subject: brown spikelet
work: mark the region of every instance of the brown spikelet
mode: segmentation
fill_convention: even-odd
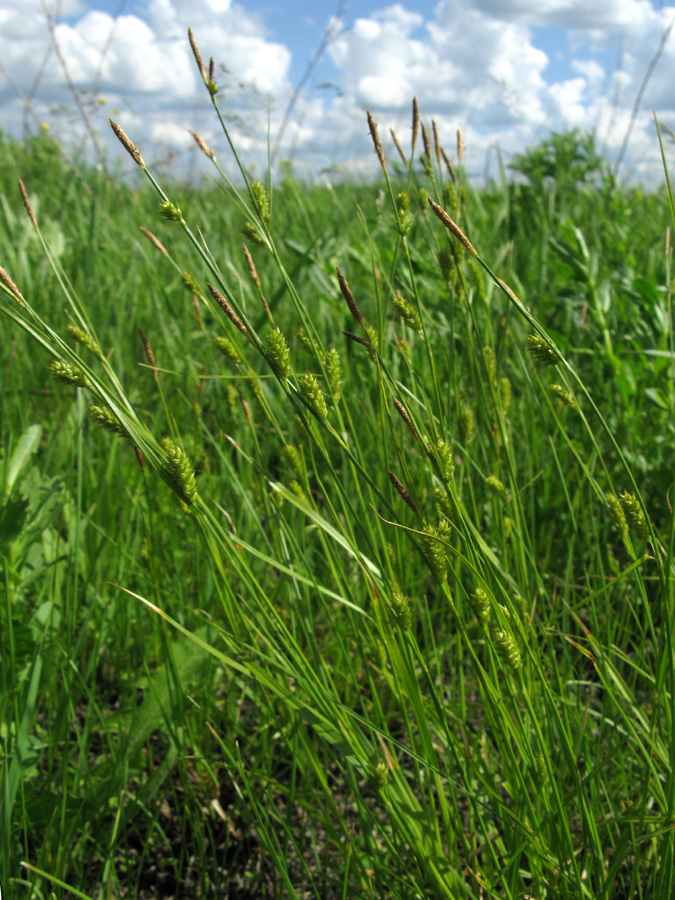
[[[441,146],[441,153],[446,165],[449,174],[452,181],[456,184],[457,178],[456,173],[453,165],[444,148]]]
[[[423,122],[421,126],[423,142],[425,154],[430,163],[432,158],[431,153],[431,149],[429,137],[427,130]]]
[[[37,231],[38,227],[36,219],[30,203],[28,197],[24,184],[21,178],[18,178],[18,182],[23,202],[31,222]]]
[[[242,244],[244,254],[249,272],[254,283],[259,292],[261,290],[261,282],[253,260],[247,246]]]
[[[354,299],[348,283],[338,267],[336,269],[340,288],[344,298],[355,320],[364,328],[364,323],[362,315]]]
[[[462,129],[458,127],[457,132],[457,152],[458,162],[461,166],[464,152],[464,143]]]
[[[240,403],[242,407],[244,414],[249,423],[253,422],[250,404],[244,398],[241,391],[241,388],[237,384],[237,389],[239,397]]]
[[[149,340],[141,328],[139,326],[138,331],[144,346],[145,352],[156,381],[158,378],[157,369],[152,349]]]
[[[374,346],[373,342],[347,331],[342,331],[343,335],[352,341],[360,344],[364,346],[370,350],[372,350]]]
[[[163,245],[155,235],[146,228],[142,226],[139,226],[141,231],[144,235],[155,248],[166,257],[169,258],[169,254]]]
[[[448,229],[465,247],[471,253],[475,256],[478,256],[477,252],[465,234],[441,206],[434,201],[431,197],[427,196],[428,201],[431,208],[434,213]]]
[[[140,467],[143,472],[145,469],[145,458],[142,452],[138,447],[134,445],[134,450]]]
[[[209,61],[209,65],[208,78],[209,82],[213,83],[214,80],[215,68],[214,58],[212,56]]]
[[[390,133],[395,146],[406,168],[409,166],[408,161],[405,153],[393,129],[390,129]]]
[[[420,517],[420,513],[412,499],[409,492],[395,474],[390,470],[388,474],[390,481],[401,497],[412,510],[417,517]]]
[[[12,293],[18,301],[23,301],[22,295],[17,286],[13,281],[11,277],[4,268],[0,266],[0,280]]]
[[[373,118],[371,113],[367,110],[367,119],[370,132],[376,153],[383,170],[386,169],[386,162],[382,145],[379,135],[377,125]]]
[[[200,51],[198,46],[192,29],[188,28],[188,36],[190,44],[194,57],[199,69],[201,76],[206,83],[207,79],[207,74]]]
[[[392,397],[393,404],[406,425],[410,432],[417,442],[421,445],[420,439],[416,431],[412,421],[407,411],[401,402],[396,397]]]
[[[432,119],[432,126],[434,141],[435,153],[437,162],[440,169],[441,163],[441,152],[440,141],[436,121]]]
[[[412,153],[414,154],[418,136],[420,120],[418,100],[414,96],[412,104]]]
[[[126,134],[119,124],[110,117],[109,121],[111,125],[112,129],[119,140],[136,163],[140,168],[145,169],[146,167],[143,158],[137,148]]]
[[[207,282],[207,286],[213,297],[223,310],[230,320],[240,331],[244,336],[250,339],[250,334],[245,325],[226,298],[215,288]]]
[[[210,159],[214,162],[216,161],[215,153],[212,148],[209,147],[198,133],[191,131],[189,132],[193,137],[197,145],[202,152]]]

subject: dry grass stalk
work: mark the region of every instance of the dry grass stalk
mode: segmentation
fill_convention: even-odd
[[[390,470],[388,474],[390,481],[401,497],[412,510],[419,519],[420,516],[419,511],[412,499],[409,492],[395,474]]]
[[[142,156],[139,151],[118,123],[111,118],[110,117],[109,121],[114,132],[118,139],[122,144],[130,155],[140,168],[145,169],[146,167]]]
[[[393,129],[390,129],[390,133],[395,146],[406,168],[407,168],[409,164],[405,153]]]
[[[340,288],[344,298],[355,320],[363,327],[365,327],[362,315],[353,297],[352,293],[346,280],[338,267],[336,268]]]
[[[19,301],[24,302],[21,293],[18,288],[4,268],[0,266],[0,280],[11,292]]]
[[[38,228],[37,221],[31,206],[25,186],[21,178],[18,178],[19,187],[24,205],[32,224],[37,231]]]
[[[408,429],[416,441],[422,446],[420,439],[416,431],[412,421],[407,411],[402,403],[395,397],[393,397],[393,404],[406,425]]]
[[[245,337],[250,340],[250,334],[245,325],[226,298],[215,288],[209,283],[206,284],[213,297],[220,306],[231,321]]]
[[[216,158],[215,153],[212,148],[209,147],[198,133],[191,131],[189,132],[193,137],[197,145],[200,149],[212,162],[216,163]]]
[[[436,121],[432,119],[432,128],[434,140],[435,153],[437,161],[439,168],[441,167],[441,149],[439,135],[437,126]]]
[[[467,237],[457,224],[451,218],[446,211],[429,196],[427,196],[428,201],[431,208],[434,213],[448,229],[464,246],[474,257],[479,255]]]
[[[154,355],[149,340],[141,328],[139,326],[138,330],[144,346],[145,352],[154,376],[157,381],[158,379],[158,375]]]
[[[414,155],[419,129],[420,120],[418,100],[415,96],[412,103],[412,152]]]
[[[208,80],[206,69],[204,65],[198,45],[197,45],[193,30],[189,27],[188,32],[188,36],[191,48],[195,59],[202,77],[205,82]]]
[[[139,226],[141,231],[144,235],[156,249],[166,257],[169,258],[169,254],[163,245],[155,235],[146,228],[142,226]]]
[[[430,164],[432,159],[431,152],[431,147],[428,132],[423,122],[421,126],[422,131],[422,135],[425,154]]]
[[[458,127],[457,132],[457,148],[458,164],[461,166],[464,152],[464,143],[462,129]]]
[[[378,128],[376,123],[373,118],[371,113],[367,110],[367,116],[368,124],[375,150],[383,170],[386,170],[386,161],[381,141],[379,137]]]
[[[457,178],[456,173],[451,161],[444,148],[441,146],[441,153],[446,165],[448,172],[453,183],[457,183]]]

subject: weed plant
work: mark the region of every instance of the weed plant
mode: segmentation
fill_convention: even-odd
[[[68,178],[44,137],[26,148],[5,141],[1,171],[23,175],[24,218],[14,186],[4,185],[0,307],[6,323],[0,420],[3,443],[0,522],[0,884],[9,897],[576,898],[666,898],[673,895],[674,726],[672,446],[675,415],[667,197],[618,186],[583,134],[557,135],[514,162],[521,179],[474,191],[463,176],[461,135],[454,167],[436,139],[433,148],[414,104],[412,152],[401,166],[385,153],[373,118],[368,121],[383,175],[379,186],[323,188],[256,182],[240,160],[219,111],[216,86],[193,41],[194,54],[244,186],[238,189],[198,136],[219,174],[219,189],[186,190],[158,184],[129,137],[112,125],[149,184],[138,190],[87,171]]]

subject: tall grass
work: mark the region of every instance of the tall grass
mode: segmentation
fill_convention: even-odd
[[[4,195],[2,310],[13,340],[3,378],[2,584],[0,885],[15,896],[337,897],[666,898],[673,892],[673,519],[669,501],[674,406],[670,262],[664,249],[668,200],[620,187],[584,136],[558,135],[515,162],[523,180],[477,192],[426,145],[414,147],[407,170],[388,159],[370,122],[382,169],[381,186],[324,190],[254,181],[229,142],[244,187],[238,189],[219,168],[222,190],[188,192],[158,183],[127,136],[121,135],[150,186],[137,191],[85,173],[81,187],[50,176],[40,159],[53,145],[4,148],[26,182],[37,228],[21,212],[14,187]],[[219,118],[216,87],[202,63],[202,74]]]

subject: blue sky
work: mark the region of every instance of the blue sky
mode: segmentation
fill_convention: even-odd
[[[609,156],[616,155],[630,126],[633,102],[666,29],[675,18],[675,8],[657,0],[437,0],[413,3],[378,0],[346,0],[329,45],[296,103],[281,148],[281,156],[291,157],[299,169],[314,176],[335,164],[340,170],[366,175],[376,168],[365,124],[365,109],[372,110],[385,137],[393,127],[404,144],[409,134],[410,102],[416,94],[427,123],[435,119],[445,147],[453,147],[458,126],[465,132],[467,169],[482,176],[487,155],[498,147],[506,159],[553,130],[569,128],[595,129]],[[223,104],[236,141],[251,165],[265,166],[268,117],[273,141],[292,93],[322,39],[325,28],[341,7],[338,0],[301,0],[297,2],[205,0],[47,0],[57,20],[57,38],[71,78],[89,102],[92,121],[109,153],[117,150],[107,131],[107,114],[114,113],[150,159],[173,154],[180,164],[198,165],[188,129],[197,130],[221,153],[224,149],[184,35],[191,24],[206,58],[214,55]],[[41,0],[0,0],[0,127],[16,135],[43,123],[66,141],[83,141],[83,128],[49,39]],[[632,129],[625,172],[649,182],[660,176],[651,109],[672,127],[675,123],[675,93],[671,88],[675,59],[675,28],[651,78]],[[30,96],[30,110],[18,92]]]

